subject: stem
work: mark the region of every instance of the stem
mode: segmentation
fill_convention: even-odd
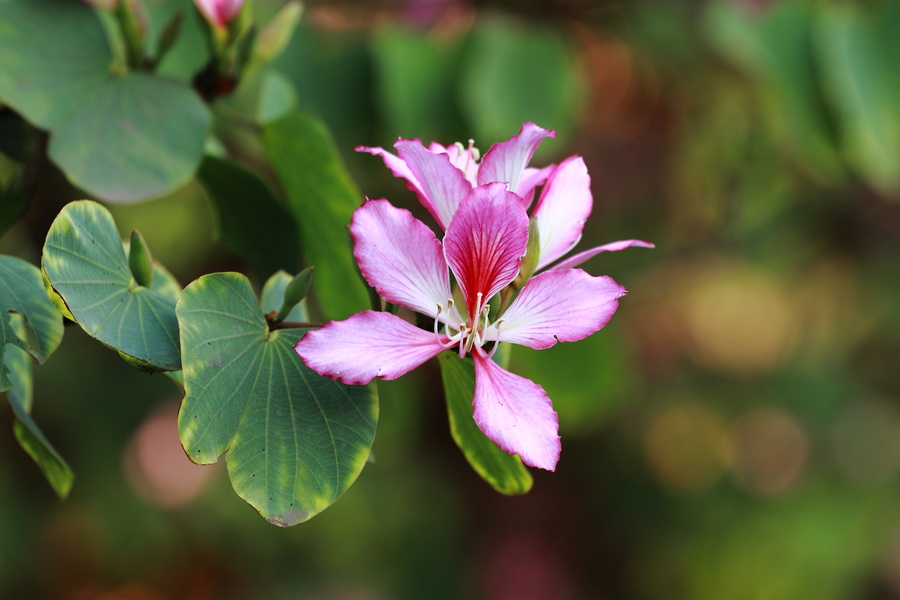
[[[309,329],[320,328],[324,326],[324,323],[299,322],[291,321],[280,321],[282,322],[269,323],[269,330],[290,329]]]

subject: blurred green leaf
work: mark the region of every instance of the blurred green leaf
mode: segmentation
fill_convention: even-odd
[[[472,403],[474,396],[475,377],[474,366],[470,360],[462,360],[451,352],[443,352],[439,357],[452,437],[463,452],[467,460],[476,472],[496,490],[506,495],[523,494],[531,489],[533,481],[531,475],[518,456],[512,456],[501,449],[480,430],[474,421]]]
[[[218,214],[220,236],[224,244],[245,260],[262,280],[280,269],[295,270],[299,263],[300,245],[297,226],[291,215],[275,198],[267,185],[254,173],[232,162],[207,156],[201,167],[199,176]]]
[[[777,136],[782,139],[793,155],[820,177],[830,181],[840,177],[843,171],[829,117],[821,100],[811,46],[813,7],[811,3],[793,0],[780,1],[755,12],[749,5],[725,0],[718,0],[709,5],[705,22],[707,35],[716,49],[746,72],[759,84],[767,117]]]
[[[270,68],[265,68],[242,80],[235,94],[221,100],[221,105],[227,107],[240,115],[243,119],[250,118],[255,124],[263,125],[279,119],[296,109],[297,103],[297,94],[290,80],[277,70]]]
[[[503,140],[518,131],[524,121],[530,121],[557,131],[561,140],[571,135],[586,104],[586,86],[574,53],[559,30],[534,24],[526,25],[498,17],[479,19],[466,52],[460,81],[462,110],[474,125],[478,140]]]
[[[178,420],[179,433],[186,453],[196,463],[211,464],[224,454],[234,490],[272,524],[290,526],[309,519],[332,504],[352,484],[366,463],[374,436],[377,417],[377,397],[373,386],[348,386],[320,376],[306,367],[293,349],[306,330],[286,329],[270,331],[248,280],[238,273],[219,273],[201,277],[186,287],[176,307],[181,332],[185,394]]]
[[[65,206],[51,226],[44,246],[42,264],[48,280],[81,327],[92,337],[146,366],[162,370],[178,370],[180,366],[177,324],[174,309],[175,301],[171,294],[171,277],[157,277],[159,271],[154,270],[154,288],[139,287],[131,275],[127,258],[111,215],[99,204],[89,201],[77,201]],[[160,288],[170,293],[160,293]]]
[[[119,77],[114,77],[99,85],[90,100],[74,108],[64,121],[53,129],[48,154],[73,183],[103,199],[115,202],[133,202],[164,194],[187,182],[199,165],[210,120],[209,112],[194,91],[182,82],[139,73],[129,73]]]
[[[296,113],[263,128],[266,151],[284,189],[290,208],[300,225],[306,263],[316,267],[316,295],[324,313],[330,318],[339,318],[366,308],[368,298],[361,279],[357,273],[347,229],[354,211],[361,203],[363,198],[353,183],[325,126],[319,121]]]
[[[843,148],[849,161],[868,181],[872,186],[887,194],[900,193],[900,78],[897,74],[896,64],[887,58],[888,49],[883,45],[875,25],[861,7],[851,3],[828,2],[818,5],[816,39],[822,76],[828,92],[827,97],[835,109],[838,118]]]
[[[423,32],[393,26],[379,29],[373,40],[372,49],[378,76],[377,90],[381,106],[387,119],[387,129],[396,137],[431,139],[444,139],[447,134],[448,120],[454,117],[459,118],[456,95],[458,66],[462,48],[462,38],[453,38],[446,40],[437,40]]]
[[[86,3],[67,0],[1,0],[0,5],[0,98],[37,126],[47,129],[56,125],[73,110],[85,104],[110,76],[112,57],[103,26],[95,13]]]

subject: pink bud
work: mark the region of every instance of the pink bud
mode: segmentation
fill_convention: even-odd
[[[208,21],[216,27],[225,28],[237,14],[240,10],[243,4],[243,0],[194,0],[195,4],[204,15]]]

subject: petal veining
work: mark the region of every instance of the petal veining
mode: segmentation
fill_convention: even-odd
[[[462,201],[447,230],[444,240],[444,250],[447,261],[457,280],[465,298],[468,313],[472,318],[477,311],[478,293],[484,303],[516,277],[527,246],[528,230],[528,217],[518,196],[506,190],[503,182],[477,187]]]
[[[536,269],[541,269],[564,255],[575,246],[581,237],[584,224],[591,212],[593,201],[590,188],[590,178],[582,157],[572,156],[563,161],[549,177],[532,215],[537,221],[540,240],[540,256]]]
[[[550,400],[543,388],[529,380],[504,370],[478,349],[473,355],[475,370],[474,420],[483,433],[509,454],[518,454],[525,464],[550,471],[554,471],[560,455],[561,445],[558,433],[558,419]]]
[[[377,377],[388,380],[393,380],[412,370],[443,351],[448,338],[421,329],[390,313],[371,311],[365,311],[355,314],[345,320],[329,322],[320,329],[307,332],[296,345],[295,350],[309,368],[321,375],[352,385],[367,384]]]
[[[602,328],[611,318],[618,306],[618,299],[628,292],[608,276],[593,277],[581,269],[566,269],[542,273],[530,279],[510,306],[484,334],[487,339],[520,344],[536,349],[547,349],[559,342],[570,342],[584,339]]]
[[[400,139],[394,146],[421,186],[420,200],[438,221],[442,228],[446,228],[463,197],[467,195],[472,188],[462,172],[451,163],[450,156],[445,152],[434,153],[426,149],[418,139],[410,140]]]
[[[446,309],[447,300],[451,297],[448,271],[441,244],[430,229],[407,210],[394,207],[386,200],[368,200],[354,212],[350,230],[354,243],[354,255],[365,279],[387,301],[404,306],[433,318],[438,317],[438,305]]]
[[[555,137],[556,133],[550,130],[544,129],[532,123],[525,122],[517,135],[504,142],[493,145],[485,155],[479,167],[477,182],[483,184],[494,182],[507,182],[509,190],[517,190],[524,171],[541,141],[544,137]]]

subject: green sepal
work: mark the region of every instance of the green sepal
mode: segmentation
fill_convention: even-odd
[[[129,253],[129,264],[130,270],[137,284],[143,287],[151,287],[153,276],[153,266],[151,254],[142,235],[137,230],[133,230],[131,234]]]

